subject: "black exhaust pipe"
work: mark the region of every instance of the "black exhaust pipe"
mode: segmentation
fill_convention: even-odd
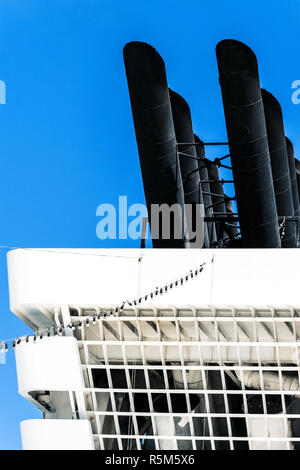
[[[178,152],[184,191],[184,198],[185,204],[190,204],[193,211],[193,220],[189,222],[192,226],[194,232],[196,228],[196,204],[204,204],[203,196],[200,181],[199,162],[197,157],[197,153],[194,138],[190,109],[186,101],[178,94],[171,90],[169,90],[176,137],[178,146]],[[206,225],[204,223],[204,247],[209,247],[209,242]],[[191,237],[189,233],[189,238],[192,243]]]
[[[211,197],[212,201],[213,213],[216,218],[216,228],[217,242],[217,246],[223,247],[223,241],[225,232],[226,212],[225,196],[222,184],[219,177],[219,173],[217,165],[206,160],[209,179],[210,181],[210,187]]]
[[[243,246],[249,248],[272,248],[281,247],[276,206],[266,128],[263,105],[261,95],[256,56],[251,49],[241,42],[233,40],[223,40],[216,46],[216,52],[220,76],[219,79],[221,87],[227,130],[234,180]]]
[[[152,238],[153,248],[184,248],[186,244],[184,232],[184,196],[179,161],[176,146],[176,138],[166,76],[164,61],[154,48],[143,42],[131,42],[125,46],[123,52],[132,110],[139,155]],[[162,219],[160,215],[160,226],[159,233],[155,233],[155,240],[153,231],[157,232],[157,222],[154,231],[152,215],[152,204],[165,204],[170,207],[174,204],[178,204],[182,212],[181,218],[175,210],[172,225],[168,239],[164,239],[161,226]],[[176,240],[175,228],[179,224],[181,228],[181,237]]]
[[[200,178],[202,190],[204,204],[205,210],[205,216],[208,218],[214,218],[214,212],[212,204],[211,188],[210,187],[209,178],[206,159],[205,154],[205,148],[203,142],[197,137],[199,136],[194,135],[194,139],[196,144],[196,148],[197,156],[199,160]],[[217,240],[216,235],[216,224],[212,221],[208,221],[207,224],[208,238],[209,236],[210,246],[215,246]]]
[[[287,151],[281,107],[276,98],[266,90],[261,90],[262,95],[265,117],[270,157],[277,211],[278,217],[294,217],[294,207]],[[283,248],[292,248],[296,247],[296,228],[295,221],[287,221],[286,218],[284,233],[281,242]]]
[[[300,216],[300,209],[299,196],[297,180],[296,168],[296,164],[294,155],[294,151],[292,142],[286,137],[286,143],[288,159],[289,167],[290,178],[291,184],[291,188],[293,197],[294,211],[296,217]]]
[[[299,200],[300,202],[300,162],[296,157],[295,159],[296,175],[297,180],[297,184]]]

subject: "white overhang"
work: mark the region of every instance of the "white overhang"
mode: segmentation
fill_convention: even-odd
[[[8,270],[10,301],[11,310],[24,321],[32,326],[46,326],[52,322],[54,310],[62,305],[75,307],[115,306],[128,299],[133,299],[157,287],[162,286],[188,272],[201,264],[206,263],[203,271],[198,277],[171,291],[164,295],[155,297],[152,301],[147,300],[147,305],[164,306],[282,306],[299,307],[300,249],[221,249],[215,250],[205,249],[168,250],[148,249],[19,249],[8,252]]]

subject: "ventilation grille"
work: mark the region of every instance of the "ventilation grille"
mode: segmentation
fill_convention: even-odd
[[[74,332],[79,341],[82,367],[86,385],[85,394],[87,413],[92,424],[96,449],[172,449],[177,450],[218,449],[300,449],[300,420],[299,351],[300,321],[299,310],[290,308],[272,309],[188,309],[150,309],[125,311],[121,316],[104,320]],[[90,315],[92,311],[81,311],[81,315]]]

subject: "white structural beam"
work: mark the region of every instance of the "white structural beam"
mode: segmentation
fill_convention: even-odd
[[[34,419],[36,420],[26,420],[21,423],[21,433],[23,450],[94,450],[94,445],[92,432],[90,422],[87,420],[70,420],[66,419],[50,420]]]

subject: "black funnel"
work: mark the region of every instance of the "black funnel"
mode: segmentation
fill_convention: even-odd
[[[250,48],[240,42],[233,40],[224,40],[217,44],[216,52],[220,76],[219,78],[221,87],[227,130],[234,180],[243,246],[257,248],[273,248],[281,246],[275,197],[263,106],[260,87],[256,57]]]
[[[267,131],[269,151],[270,155],[277,211],[279,217],[289,216],[294,218],[294,208],[287,151],[285,137],[282,113],[280,104],[274,96],[263,88],[261,91],[262,95],[265,117]],[[295,222],[291,221],[285,223],[285,228],[281,243],[283,248],[292,248],[296,247],[296,227]]]
[[[162,238],[161,229],[158,239],[154,239],[154,229],[151,222],[152,212],[151,208],[152,204],[166,204],[170,207],[175,203],[179,204],[184,214],[184,196],[178,156],[176,148],[176,138],[164,63],[157,51],[148,44],[139,42],[131,42],[126,45],[123,52],[137,142],[146,201],[147,205],[153,244],[154,248],[182,248],[186,246],[183,227],[184,216],[179,221],[182,231],[181,239],[176,239],[171,229],[171,235],[168,240]]]
[[[199,162],[197,158],[197,153],[194,138],[190,109],[186,101],[178,94],[171,90],[169,90],[173,117],[176,137],[178,145],[178,150],[180,166],[184,191],[184,198],[185,204],[190,204],[196,211],[196,204],[204,204],[200,181]],[[209,248],[209,241],[207,233],[207,228],[205,225],[204,230],[204,246]],[[193,226],[195,230],[195,220],[193,220]],[[192,237],[189,237],[191,242]]]
[[[223,242],[226,217],[226,213],[225,196],[223,188],[223,184],[220,182],[219,173],[217,165],[210,162],[206,159],[209,179],[210,181],[210,189],[214,215],[216,218],[216,228],[217,242],[219,247],[223,247]]]
[[[295,158],[296,175],[297,181],[298,192],[299,200],[300,202],[300,161]]]
[[[196,150],[199,161],[200,176],[203,198],[205,210],[205,216],[209,218],[213,218],[214,212],[212,205],[212,201],[207,164],[205,156],[205,148],[203,142],[197,137],[199,136],[194,135],[194,139],[196,144]],[[216,235],[216,230],[215,223],[211,221],[212,222],[207,222],[207,228],[209,240],[211,246],[215,246],[217,240]]]
[[[299,196],[297,180],[296,167],[293,145],[291,141],[286,137],[286,143],[288,159],[289,167],[290,179],[291,183],[291,187],[293,198],[294,210],[295,216],[300,216],[300,211]]]

